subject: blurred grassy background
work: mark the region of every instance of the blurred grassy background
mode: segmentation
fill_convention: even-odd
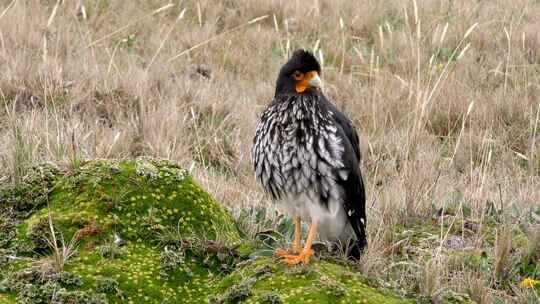
[[[538,270],[516,271],[527,251],[538,261],[540,209],[540,72],[540,5],[535,1],[357,1],[353,0],[273,1],[121,1],[117,0],[73,1],[11,1],[0,4],[0,182],[17,182],[33,164],[49,161],[75,167],[87,158],[127,158],[144,155],[170,159],[191,170],[195,177],[221,202],[233,209],[269,203],[252,175],[249,152],[258,115],[273,96],[274,82],[280,67],[293,50],[300,47],[313,51],[322,61],[326,95],[353,120],[361,135],[363,158],[362,168],[367,182],[370,246],[359,268],[365,274],[437,300],[445,289],[470,294],[479,302],[489,303],[495,298],[518,302],[531,296],[517,286],[523,278],[538,275]],[[490,268],[484,271],[459,259],[455,264],[445,245],[454,236],[465,242],[474,259],[488,256]],[[432,238],[418,242],[418,231],[423,231],[426,222],[433,226],[425,231]],[[516,245],[516,233],[527,239],[521,246]]]

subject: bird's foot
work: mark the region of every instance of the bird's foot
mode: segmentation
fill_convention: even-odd
[[[283,261],[285,264],[292,265],[296,265],[300,263],[302,263],[306,266],[310,261],[311,257],[313,256],[314,252],[312,249],[304,249],[297,255],[282,255]]]
[[[284,249],[279,248],[281,249],[276,249],[274,253],[275,255],[275,256],[279,257],[283,257],[291,254],[286,250]]]
[[[276,249],[274,253],[276,257],[282,257],[300,253],[302,251],[301,247],[292,245],[294,246],[292,248],[291,250],[280,249]]]

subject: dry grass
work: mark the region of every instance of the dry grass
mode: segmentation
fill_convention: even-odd
[[[50,251],[50,255],[44,257],[36,263],[43,269],[50,269],[59,274],[64,271],[64,267],[69,261],[73,257],[77,254],[77,240],[75,236],[67,243],[66,243],[62,234],[58,234],[53,224],[53,220],[49,209],[48,220],[49,235],[44,237],[44,241],[46,242],[47,246]],[[61,238],[57,239],[57,234]]]
[[[509,279],[509,269],[511,265],[509,265],[510,260],[510,256],[512,248],[512,233],[508,230],[504,229],[497,233],[495,243],[493,258],[493,277],[496,281],[497,284]]]
[[[76,166],[79,160],[90,158],[117,158],[148,155],[173,159],[190,170],[223,203],[235,207],[267,203],[251,172],[249,152],[257,116],[272,97],[276,74],[292,49],[303,47],[313,50],[323,62],[326,94],[353,119],[361,134],[363,157],[362,168],[367,181],[370,247],[363,258],[361,270],[371,277],[395,281],[405,289],[438,299],[442,290],[472,293],[482,302],[494,293],[517,301],[517,293],[490,283],[504,273],[500,267],[479,278],[476,269],[450,268],[443,245],[451,234],[446,225],[464,226],[469,222],[484,228],[493,209],[509,227],[516,227],[532,211],[540,209],[540,102],[540,6],[532,1],[324,1],[174,1],[172,6],[166,1],[5,1],[0,7],[0,173],[16,181],[33,162],[54,161]],[[416,221],[435,216],[441,226],[433,241],[405,265],[401,252],[409,250],[414,240],[397,236],[398,227],[412,230]],[[496,245],[496,264],[505,267],[512,242],[498,234]],[[489,237],[479,232],[472,239],[473,247],[481,251]],[[454,208],[453,217],[444,217],[444,209]],[[434,268],[445,269],[433,277]],[[422,260],[433,256],[437,258],[426,263]],[[538,225],[538,218],[526,222]]]

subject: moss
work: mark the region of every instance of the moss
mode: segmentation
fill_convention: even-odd
[[[82,243],[86,244],[111,238],[114,230],[129,241],[140,241],[151,242],[156,241],[156,235],[168,227],[177,227],[182,235],[202,235],[210,239],[220,239],[232,242],[239,240],[238,233],[230,216],[205,192],[197,185],[185,171],[167,162],[151,160],[138,160],[121,162],[101,161],[87,162],[73,172],[64,172],[57,180],[49,195],[50,210],[54,223],[65,239],[75,238]],[[35,212],[26,222],[28,228],[24,239],[30,241],[35,249],[44,249],[43,236],[48,234],[47,208]]]
[[[102,293],[116,295],[120,293],[119,285],[118,281],[112,278],[106,277],[102,278],[97,278],[96,281],[95,288],[97,292]]]
[[[210,195],[201,189],[184,170],[169,162],[145,159],[133,161],[91,161],[66,171],[59,171],[47,179],[52,181],[43,191],[48,206],[32,204],[32,211],[11,227],[16,234],[3,251],[17,255],[17,259],[0,264],[0,302],[45,303],[55,289],[58,301],[63,303],[203,303],[210,301],[217,303],[235,303],[239,301],[250,303],[297,303],[313,301],[319,303],[340,303],[347,299],[359,299],[359,303],[407,303],[368,286],[348,267],[320,261],[308,266],[285,267],[269,257],[248,261],[256,247],[251,241],[242,241],[233,220]],[[52,219],[59,246],[69,243],[76,244],[77,254],[71,258],[60,273],[55,273],[49,262],[52,252],[42,240],[50,236],[49,213]]]
[[[56,291],[56,301],[59,303],[66,303],[89,304],[103,304],[107,303],[106,297],[102,294],[97,294],[89,292],[81,291],[70,291],[63,289]]]
[[[69,287],[82,286],[83,284],[82,278],[78,275],[68,272],[63,272],[59,274],[58,282],[65,287]]]
[[[16,296],[13,294],[4,294],[0,292],[0,304],[9,304],[16,303]]]
[[[280,297],[280,296],[272,292],[271,292],[261,295],[257,300],[257,302],[263,304],[279,304],[283,303],[283,302]]]
[[[323,275],[322,275],[317,283],[318,286],[327,293],[331,295],[336,298],[340,298],[346,295],[347,291],[344,285],[337,281],[327,276]]]
[[[210,303],[221,303],[225,304],[234,303],[244,300],[254,294],[252,290],[254,285],[257,281],[257,279],[253,277],[250,277],[235,284],[231,286],[221,295],[217,297],[211,297],[209,300]]]
[[[351,268],[324,261],[316,261],[308,266],[289,267],[279,263],[272,258],[260,258],[241,267],[227,277],[222,280],[212,298],[215,303],[228,303],[242,298],[247,303],[253,303],[272,294],[271,298],[275,298],[275,295],[279,295],[279,301],[286,303],[348,303],[353,298],[359,303],[413,303],[415,302],[398,298],[375,289],[365,284],[360,276]]]
[[[124,254],[124,250],[120,247],[116,245],[113,243],[107,243],[96,248],[99,253],[100,256],[104,258],[113,259],[121,256]]]
[[[161,268],[160,277],[168,277],[168,273],[172,272],[179,269],[189,275],[191,274],[190,268],[186,267],[185,254],[181,251],[175,251],[167,250],[162,252],[160,256],[161,264]]]
[[[39,285],[33,284],[26,284],[21,287],[18,291],[19,292],[18,297],[19,302],[24,303],[40,304],[41,303],[45,304],[49,303],[50,299],[52,298],[56,288],[55,284],[51,282],[47,282],[44,284]]]
[[[25,218],[33,212],[44,206],[46,202],[49,193],[53,190],[53,186],[59,176],[59,171],[54,165],[48,164],[44,164],[39,166],[31,167],[21,179],[14,184],[4,184],[0,185],[0,213],[7,214],[8,210],[14,210],[13,217]]]
[[[1,287],[0,292],[4,292],[7,296],[11,294],[16,295],[17,303],[30,303],[34,304],[43,303],[50,303],[52,298],[54,303],[80,303],[84,304],[99,303],[106,303],[106,299],[99,295],[93,292],[76,291],[74,292],[68,291],[66,288],[78,287],[83,285],[82,279],[77,275],[68,272],[56,273],[52,272],[46,268],[38,267],[30,267],[12,273],[0,283]],[[6,301],[10,298],[6,296]]]
[[[26,234],[26,238],[31,244],[33,250],[43,251],[48,248],[47,239],[51,238],[51,229],[49,225],[48,217],[44,216],[35,219],[34,221],[30,222]]]
[[[223,270],[215,265],[230,264],[228,251],[209,254],[203,251],[197,252],[175,248],[161,252],[160,235],[174,226],[180,240],[187,238],[210,241],[217,239],[223,248],[240,243],[240,237],[232,219],[211,196],[201,189],[183,169],[166,161],[146,159],[139,159],[134,161],[111,161],[99,160],[82,163],[77,167],[67,171],[40,170],[50,173],[40,175],[44,180],[32,179],[29,185],[39,185],[39,202],[20,207],[28,213],[18,217],[25,220],[15,225],[11,225],[9,231],[15,231],[13,239],[4,246],[28,261],[15,269],[13,261],[0,266],[2,272],[10,273],[12,278],[10,287],[3,291],[2,298],[9,299],[8,294],[15,293],[19,299],[32,303],[37,303],[50,296],[50,289],[61,288],[63,297],[68,301],[80,303],[100,303],[104,300],[95,295],[106,293],[106,302],[149,303],[158,300],[164,303],[173,303],[188,299],[197,302],[205,299],[210,292],[210,279]],[[25,274],[37,278],[40,271],[30,267],[31,262],[39,259],[43,265],[51,253],[44,239],[51,236],[48,220],[49,212],[52,218],[59,246],[70,241],[77,243],[78,253],[65,267],[66,272],[46,281],[21,277]],[[21,198],[30,196],[23,191],[31,191],[35,188],[25,186],[25,190],[16,188]],[[121,247],[114,242],[116,235],[125,240],[125,246]],[[14,188],[2,192],[2,197],[13,196]],[[181,256],[186,255],[186,259],[171,259],[171,253]]]
[[[16,237],[16,233],[14,225],[9,222],[7,218],[0,218],[0,248],[4,248],[8,246],[9,243]]]

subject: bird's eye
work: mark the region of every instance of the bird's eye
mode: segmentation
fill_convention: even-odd
[[[297,80],[301,80],[303,77],[303,73],[302,73],[299,71],[294,71],[293,74],[294,79]]]

